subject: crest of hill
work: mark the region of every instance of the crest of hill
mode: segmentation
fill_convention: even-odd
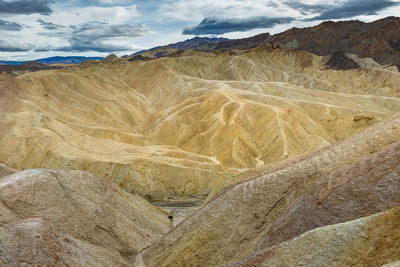
[[[237,39],[232,40],[224,38],[218,38],[196,37],[195,38],[186,40],[186,41],[159,47],[138,53],[128,57],[129,61],[140,60],[145,60],[164,57],[169,56],[176,56],[180,52],[190,50],[196,50],[208,52],[218,52],[240,50],[245,50],[261,46],[268,42],[272,36],[268,33],[264,33],[249,38]]]
[[[180,50],[185,50],[196,49],[196,48],[205,44],[217,43],[225,41],[226,41],[230,40],[226,38],[218,38],[198,37],[194,37],[196,38],[189,39],[185,41],[172,44],[168,45],[169,47],[174,48]]]
[[[272,37],[269,33],[263,33],[252,37],[232,40],[221,41],[213,43],[208,43],[196,48],[197,50],[213,52],[218,51],[244,50],[250,49],[252,48],[259,47],[269,42]]]
[[[198,37],[194,38],[190,39],[180,42],[171,44],[164,46],[157,47],[147,50],[139,52],[127,57],[130,61],[146,59],[151,59],[165,57],[177,52],[181,50],[188,50],[195,49],[204,45],[209,44],[230,40],[226,38],[220,38]]]

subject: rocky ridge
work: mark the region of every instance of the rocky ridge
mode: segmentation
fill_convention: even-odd
[[[137,266],[216,266],[251,257],[243,263],[259,261],[269,266],[278,266],[280,262],[294,263],[303,259],[317,265],[328,258],[317,258],[326,250],[336,250],[328,262],[358,262],[352,255],[357,251],[371,251],[367,243],[358,242],[354,249],[342,254],[338,253],[346,247],[348,242],[356,242],[357,238],[364,238],[362,234],[352,237],[352,223],[324,228],[323,226],[334,225],[362,218],[400,206],[399,167],[400,156],[399,151],[400,118],[397,116],[371,127],[364,132],[338,143],[315,152],[281,163],[273,169],[230,186],[224,189],[203,207],[141,253],[137,260]],[[363,258],[368,262],[390,263],[399,257],[399,241],[395,235],[392,239],[385,239],[387,232],[395,229],[382,227],[382,231],[370,232],[366,231],[372,239],[382,240],[378,247],[388,249],[392,253]],[[276,258],[270,256],[287,244],[300,242],[318,244],[333,234],[331,229],[337,227],[349,235],[348,240],[338,237],[341,246],[334,242],[326,243],[324,248],[308,251],[308,258],[301,252],[305,246],[291,246],[290,257],[280,253]],[[400,221],[395,208],[389,220],[395,225]],[[361,220],[360,223],[366,225],[368,230],[368,224]],[[316,228],[315,232],[307,232]],[[382,218],[387,218],[385,213]]]
[[[400,21],[400,17],[389,17],[368,23],[357,20],[349,21],[340,21],[336,22],[330,21],[323,22],[317,26],[305,28],[293,28],[273,36],[268,33],[260,34],[252,37],[234,40],[220,40],[216,39],[208,42],[192,42],[189,40],[167,46],[153,48],[128,57],[133,60],[139,60],[138,54],[147,60],[151,59],[175,55],[180,51],[192,49],[206,52],[215,53],[227,51],[234,54],[239,53],[244,50],[262,46],[268,43],[275,47],[292,50],[301,50],[322,56],[333,56],[343,54],[342,60],[350,62],[352,68],[362,68],[369,67],[388,68],[395,71],[400,70],[400,37],[398,31]],[[333,65],[333,69],[342,69],[340,65]],[[185,46],[185,42],[197,44]],[[344,65],[343,69],[348,69],[349,65]],[[366,61],[374,61],[371,63],[366,63]]]
[[[354,54],[361,58],[370,58],[382,65],[394,65],[400,70],[400,35],[398,28],[400,24],[400,17],[388,17],[383,19],[368,23],[356,20],[352,21],[342,21],[336,22],[328,21],[314,27],[304,28],[293,28],[280,34],[274,35],[271,41],[274,45],[290,49],[303,50],[322,56],[331,55],[336,52],[340,52]]]
[[[126,56],[130,61],[143,60],[148,60],[170,56],[181,55],[183,51],[192,50],[208,52],[213,53],[223,52],[228,51],[234,54],[241,52],[238,50],[247,50],[252,48],[259,47],[265,44],[270,40],[272,36],[268,33],[264,33],[252,37],[232,40],[224,38],[216,38],[196,37],[185,41],[172,44],[165,46],[157,47],[134,54],[135,55]]]
[[[147,245],[153,240],[167,232],[171,226],[170,215],[160,209],[153,206],[140,197],[123,192],[120,188],[89,172],[75,171],[59,171],[47,169],[34,169],[15,173],[0,179],[0,240],[2,247],[0,251],[0,262],[2,266],[14,266],[25,264],[37,266],[42,265],[77,265],[104,266],[110,264],[116,266],[127,266],[133,261],[139,250]]]
[[[391,210],[356,220],[314,229],[299,236],[291,240],[265,250],[254,255],[244,260],[224,266],[296,266],[300,265],[315,266],[398,266],[400,256],[399,251],[399,242],[400,238],[398,229],[400,221],[400,208],[398,207]]]

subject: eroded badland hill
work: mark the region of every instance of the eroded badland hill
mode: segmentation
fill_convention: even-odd
[[[400,196],[400,74],[396,67],[396,56],[389,67],[387,50],[360,53],[357,45],[352,51],[320,52],[298,38],[310,31],[293,29],[251,49],[229,51],[227,43],[214,42],[205,46],[224,47],[223,51],[188,50],[160,58],[130,61],[111,56],[100,62],[86,62],[69,68],[31,72],[14,77],[4,74],[0,76],[0,233],[0,265],[135,266],[379,266],[400,261],[399,210]],[[370,26],[363,26],[369,35],[392,26],[398,21],[390,18]],[[333,34],[330,23],[320,26],[322,47]],[[204,202],[192,215],[193,207],[176,211],[170,203],[183,207],[188,203]],[[358,22],[349,22],[344,29],[351,31]],[[296,40],[298,48],[292,49],[286,43]],[[177,224],[174,212],[182,216]],[[361,37],[352,35],[354,43]],[[230,43],[243,45],[244,40]],[[157,202],[158,208],[147,201]]]

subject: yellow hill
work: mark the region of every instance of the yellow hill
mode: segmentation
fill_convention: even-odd
[[[2,103],[14,102],[0,109],[0,161],[16,169],[38,168],[73,169],[89,170],[118,184],[128,192],[138,193],[152,200],[168,198],[205,197],[234,175],[250,171],[257,167],[316,150],[344,139],[387,117],[400,112],[400,73],[382,69],[360,69],[348,71],[334,71],[325,69],[326,58],[299,51],[285,51],[262,47],[236,55],[189,51],[178,57],[133,62],[119,61],[77,67],[70,70],[54,70],[24,74],[14,79],[2,76],[19,95],[0,94]]]

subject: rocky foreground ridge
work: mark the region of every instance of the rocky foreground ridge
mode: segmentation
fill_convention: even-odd
[[[278,163],[269,170],[225,188],[205,205],[171,230],[170,215],[155,207],[140,197],[124,192],[116,186],[91,173],[79,171],[58,171],[47,169],[26,170],[0,178],[0,239],[2,247],[0,251],[0,262],[2,266],[34,265],[89,266],[324,266],[395,266],[400,258],[399,214],[400,202],[400,116],[394,116],[368,128],[364,131],[338,143],[308,154]]]
[[[235,266],[350,266],[354,265],[367,266],[380,266],[400,259],[399,213],[400,199],[400,117],[396,116],[376,125],[357,135],[339,143],[282,163],[270,170],[225,188],[203,207],[141,253],[137,259],[136,266],[217,266],[230,263]]]
[[[129,266],[135,258],[138,252],[156,238],[166,233],[171,226],[170,215],[160,209],[153,206],[140,197],[126,193],[118,187],[91,173],[80,171],[58,171],[47,169],[36,169],[22,171],[0,178],[0,266],[7,266]]]

